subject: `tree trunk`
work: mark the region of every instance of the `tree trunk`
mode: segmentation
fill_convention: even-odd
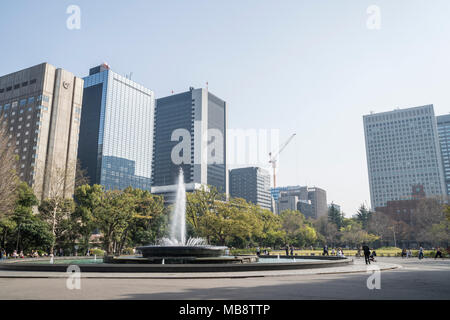
[[[56,242],[56,216],[57,208],[57,204],[56,202],[53,211],[52,231],[53,236],[54,236],[50,250],[50,254],[53,255],[54,255],[54,249]]]

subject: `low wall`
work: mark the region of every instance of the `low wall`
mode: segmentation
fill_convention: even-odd
[[[163,264],[151,264],[147,265],[143,264],[109,264],[105,263],[97,264],[77,264],[82,272],[103,272],[126,273],[173,273],[218,272],[232,272],[255,271],[282,270],[309,269],[343,266],[353,264],[353,260],[348,258],[332,257],[315,257],[322,261],[279,263],[271,263],[263,264],[257,263],[235,264],[202,264],[198,265],[186,264],[177,265]],[[45,272],[66,272],[69,265],[65,264],[40,264],[32,263],[32,258],[26,261],[6,262],[0,263],[0,270],[26,271]],[[295,256],[296,259],[313,259],[313,257]],[[280,256],[280,258],[293,258],[295,257]],[[275,258],[275,256],[260,257],[263,258]],[[72,259],[77,259],[80,257],[73,257]]]

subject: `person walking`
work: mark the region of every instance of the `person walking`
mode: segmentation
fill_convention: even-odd
[[[438,247],[436,252],[435,259],[436,260],[438,256],[441,258],[443,258],[442,253],[440,249],[440,247]]]
[[[291,245],[290,250],[290,255],[293,256],[294,254],[294,247],[295,246]]]
[[[323,250],[323,254],[321,255],[326,256],[324,255],[329,256],[328,250],[328,246],[326,245],[324,245]]]
[[[366,265],[369,264],[370,264],[370,250],[368,246],[364,244],[363,249],[365,260]]]
[[[423,259],[424,257],[423,247],[421,246],[420,245],[419,252],[418,256],[419,260]]]
[[[286,256],[289,256],[289,244],[286,244],[285,248]]]

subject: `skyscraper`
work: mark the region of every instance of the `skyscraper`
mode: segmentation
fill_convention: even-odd
[[[215,186],[221,193],[228,193],[228,177],[226,159],[227,103],[211,93],[206,89],[195,89],[191,87],[189,91],[157,99],[155,115],[155,130],[153,150],[152,173],[152,193],[172,193],[176,186],[180,166],[184,172],[186,188],[189,192],[203,185]]]
[[[84,78],[84,88],[83,107],[80,130],[80,141],[78,151],[82,168],[85,168],[92,184],[101,184],[107,189],[123,189],[129,186],[149,190],[151,186],[151,169],[154,116],[154,94],[151,90],[112,71],[106,63],[91,69],[88,76]]]
[[[312,188],[308,188],[308,200],[310,200],[312,205],[312,210],[314,214],[315,218],[319,218],[323,216],[327,216],[328,212],[327,200],[326,195],[326,191],[323,189],[316,187],[310,187]]]
[[[239,168],[230,170],[229,177],[229,191],[231,197],[242,198],[265,209],[271,209],[270,180],[270,173],[263,169],[256,167],[248,167],[246,168]]]
[[[56,68],[46,62],[38,65],[0,77],[0,114],[1,124],[7,128],[9,144],[14,147],[19,159],[17,171],[21,179],[30,185],[39,199],[57,196],[69,197],[73,194],[75,177],[78,137],[83,91],[83,81],[64,69]]]
[[[439,196],[446,193],[437,130],[436,120],[432,104],[424,106],[367,115],[363,116],[365,136],[367,160],[372,208],[387,206],[387,201],[412,199],[411,189],[415,185],[423,185],[425,192],[427,196]]]
[[[445,182],[445,190],[447,195],[450,195],[450,114],[448,115],[437,116],[437,125],[441,154],[443,167],[443,171]]]

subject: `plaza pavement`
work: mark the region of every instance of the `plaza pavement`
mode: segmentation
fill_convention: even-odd
[[[67,274],[45,273],[28,273],[8,271],[0,271],[0,299],[171,299],[195,299],[199,300],[212,299],[280,299],[284,300],[297,299],[348,299],[352,300],[367,299],[450,299],[450,260],[425,259],[420,261],[416,258],[407,259],[395,258],[380,258],[376,264],[382,270],[380,279],[381,289],[367,289],[367,280],[372,273],[368,273],[363,259],[356,259],[353,266],[323,269],[275,271],[260,273],[256,272],[220,274],[94,274],[82,274],[80,290],[70,290],[66,288]]]

